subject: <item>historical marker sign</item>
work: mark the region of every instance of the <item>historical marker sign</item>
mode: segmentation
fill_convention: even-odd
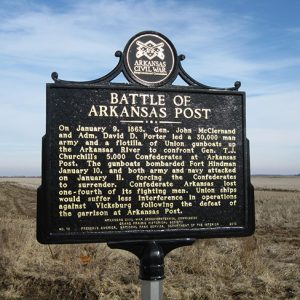
[[[250,183],[249,158],[245,127],[245,94],[235,90],[212,90],[194,81],[183,71],[174,47],[166,37],[154,32],[143,32],[129,41],[118,65],[114,72],[93,82],[79,83],[61,81],[54,75],[55,84],[47,84],[47,113],[46,134],[43,140],[43,165],[42,184],[38,193],[38,240],[43,243],[66,243],[152,239],[220,237],[250,235],[254,229],[253,191]],[[178,75],[194,86],[182,87],[165,85]],[[108,82],[122,71],[132,84],[112,84]]]

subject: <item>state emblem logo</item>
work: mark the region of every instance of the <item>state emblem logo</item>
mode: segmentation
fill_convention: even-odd
[[[152,31],[142,32],[133,37],[126,46],[124,51],[125,65],[126,70],[131,79],[136,82],[145,86],[163,86],[174,74],[177,58],[176,50],[172,43],[163,35]]]

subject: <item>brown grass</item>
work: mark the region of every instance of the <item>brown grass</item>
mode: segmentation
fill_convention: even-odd
[[[192,246],[178,249],[170,253],[165,260],[166,268],[166,279],[164,283],[164,295],[166,299],[300,299],[300,255],[299,251],[300,241],[299,231],[300,219],[300,191],[272,191],[272,189],[297,190],[289,185],[272,185],[263,183],[255,193],[256,201],[257,230],[255,236],[243,238],[200,240]],[[12,183],[0,183],[0,299],[140,299],[140,283],[138,279],[138,259],[130,253],[119,250],[112,250],[104,244],[58,245],[40,245],[35,239],[35,210],[36,194],[34,190]]]

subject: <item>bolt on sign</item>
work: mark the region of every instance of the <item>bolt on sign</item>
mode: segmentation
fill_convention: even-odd
[[[119,61],[115,69],[105,76],[92,81],[76,82],[59,79],[57,72],[52,74],[53,83],[47,84],[46,115],[46,131],[42,145],[42,183],[38,191],[37,238],[40,243],[112,242],[116,241],[243,236],[252,234],[254,230],[254,205],[253,188],[250,182],[249,153],[248,141],[246,137],[245,93],[238,91],[241,83],[237,82],[232,88],[216,88],[207,86],[196,81],[184,70],[181,63],[184,59],[183,55],[177,55],[175,47],[168,38],[157,32],[147,31],[138,34],[129,40],[123,52],[116,51]],[[111,83],[121,72],[129,82],[125,84]],[[186,87],[172,84],[178,76],[186,83]]]

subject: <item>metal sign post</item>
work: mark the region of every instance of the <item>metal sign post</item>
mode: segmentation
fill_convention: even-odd
[[[146,244],[144,251],[143,256],[140,261],[140,278],[142,282],[141,293],[141,299],[144,300],[156,300],[154,299],[163,300],[163,281],[165,277],[164,274],[164,253],[159,243],[153,241]]]
[[[113,249],[120,249],[128,251],[136,255],[140,260],[140,272],[139,277],[141,280],[141,300],[163,300],[163,281],[165,277],[164,272],[164,259],[167,254],[173,250],[180,247],[192,245],[195,241],[195,239],[183,239],[148,241],[142,241],[118,242],[114,242],[108,243],[108,246]]]
[[[162,300],[163,298],[163,279],[159,280],[149,280],[151,281],[142,280],[141,295],[141,299],[144,300]]]

